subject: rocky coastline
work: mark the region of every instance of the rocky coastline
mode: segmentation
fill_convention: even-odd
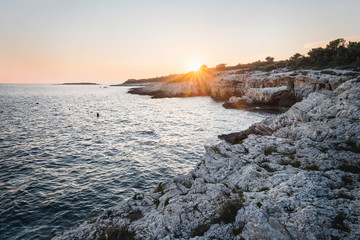
[[[235,98],[230,103],[239,108],[250,105],[262,104],[277,105],[281,102],[290,107],[288,111],[253,125],[243,132],[220,135],[221,142],[213,146],[206,146],[204,155],[193,170],[187,174],[162,182],[149,193],[136,193],[133,198],[105,211],[102,215],[69,230],[54,239],[235,239],[360,239],[360,77],[351,72],[333,70],[331,74],[310,70],[301,72],[275,71],[271,73],[257,72],[251,73],[219,72],[209,82],[206,92],[200,91],[196,85],[187,82],[166,84],[162,83],[152,84],[132,92],[139,94],[149,94],[155,96],[195,96],[199,94],[208,94],[215,99],[227,100],[231,97]]]
[[[223,107],[249,110],[257,108],[277,110],[284,112],[295,103],[300,101],[312,92],[323,90],[331,90],[335,89],[343,82],[358,76],[360,73],[355,71],[330,69],[322,70],[298,70],[290,71],[286,68],[274,70],[270,72],[237,70],[204,72],[200,73],[201,77],[196,78],[189,73],[186,78],[179,82],[164,82],[148,83],[144,86],[130,89],[128,93],[143,95],[148,95],[154,98],[189,97],[200,96],[209,96],[215,100],[220,101],[224,101]]]

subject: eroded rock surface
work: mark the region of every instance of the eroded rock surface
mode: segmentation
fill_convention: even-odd
[[[54,239],[199,239],[360,239],[360,79],[345,81],[333,91],[325,90],[309,94],[304,100],[295,104],[285,113],[252,126],[239,137],[224,138],[226,140],[214,146],[208,146],[204,155],[195,168],[189,174],[160,183],[152,192],[137,194],[134,198],[106,211],[94,220],[85,222]]]

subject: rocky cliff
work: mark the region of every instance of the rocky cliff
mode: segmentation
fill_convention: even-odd
[[[314,84],[309,94],[305,93],[307,88],[301,88],[300,93],[307,95],[302,101],[293,105],[287,112],[253,125],[247,131],[220,136],[225,140],[214,146],[208,146],[204,155],[195,168],[189,173],[161,183],[149,193],[136,194],[132,199],[106,211],[100,216],[76,227],[55,238],[59,239],[350,239],[360,239],[360,79],[330,81],[319,78],[319,82]],[[302,78],[295,78],[293,89],[297,88],[297,84]],[[281,86],[290,79],[282,78]],[[313,92],[314,86],[323,90]],[[263,87],[274,87],[267,85]]]
[[[323,70],[319,71],[313,70],[305,70],[289,71],[286,69],[278,69],[271,72],[235,70],[227,71],[217,71],[209,73],[203,73],[196,76],[186,75],[190,77],[184,79],[180,82],[167,82],[150,84],[140,88],[133,88],[128,92],[132,93],[146,95],[150,95],[155,98],[172,97],[209,96],[216,100],[225,101],[224,107],[231,108],[245,108],[248,106],[258,106],[265,105],[289,107],[298,101],[300,101],[310,93],[321,90],[333,90],[343,82],[360,75],[358,72],[343,70]],[[232,97],[231,101],[226,101]]]

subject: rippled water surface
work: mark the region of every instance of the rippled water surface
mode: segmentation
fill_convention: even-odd
[[[161,180],[190,171],[204,152],[203,145],[215,144],[218,134],[243,130],[253,123],[262,120],[266,115],[236,110],[228,110],[221,107],[221,103],[217,103],[207,97],[187,98],[153,99],[146,96],[131,95],[127,93],[128,88],[124,87],[33,85],[0,85],[0,222],[1,226],[0,239],[49,239],[69,228],[99,214],[106,208],[113,206],[137,192],[144,192],[156,186]],[[96,113],[101,114],[98,119]]]

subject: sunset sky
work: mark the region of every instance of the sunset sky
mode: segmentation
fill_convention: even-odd
[[[360,41],[360,0],[296,0],[205,0],[157,1],[83,0],[0,0],[0,83],[50,83],[87,81],[102,83],[120,83],[130,78],[146,78],[186,72],[196,62],[212,67],[220,63],[232,65],[260,60],[264,60],[266,56],[274,56],[275,60],[286,59],[296,52],[304,54],[312,47],[323,45],[330,40],[342,37],[354,41]]]

